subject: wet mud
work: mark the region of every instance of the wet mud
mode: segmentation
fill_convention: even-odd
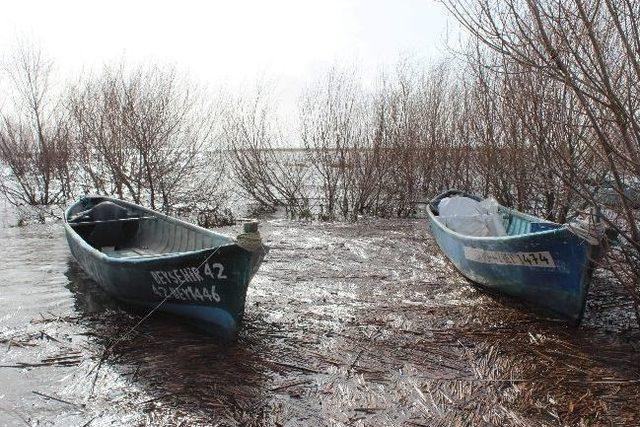
[[[472,286],[447,263],[428,232],[425,220],[370,220],[353,224],[302,222],[274,219],[263,221],[261,231],[271,250],[250,287],[243,326],[235,342],[222,342],[166,315],[153,315],[131,331],[144,314],[114,302],[87,277],[70,255],[59,223],[0,228],[0,425],[409,425],[637,425],[640,421],[637,403],[640,396],[640,340],[622,293],[596,274],[583,326],[575,328],[553,321],[508,298],[491,295]],[[235,234],[240,226],[221,230]]]

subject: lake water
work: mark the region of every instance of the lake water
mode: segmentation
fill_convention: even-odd
[[[583,326],[577,329],[542,319],[510,299],[488,296],[461,278],[441,256],[423,220],[364,220],[356,224],[301,222],[279,219],[263,220],[261,231],[271,251],[249,289],[245,320],[236,343],[221,343],[166,315],[153,316],[127,335],[144,313],[131,312],[110,299],[86,276],[71,257],[59,222],[15,227],[16,218],[8,206],[4,206],[0,234],[0,425],[175,425],[179,424],[266,425],[337,425],[574,424],[583,421],[598,424],[638,424],[637,400],[640,395],[640,338],[624,308],[624,295],[599,276],[595,282]],[[122,339],[111,352],[104,352],[116,339]],[[221,229],[231,234],[239,232],[239,226]]]

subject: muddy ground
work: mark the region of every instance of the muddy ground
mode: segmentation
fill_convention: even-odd
[[[154,315],[131,334],[124,335],[142,316],[113,302],[85,275],[69,254],[60,223],[12,227],[6,219],[0,232],[0,425],[351,425],[638,425],[640,421],[640,338],[621,293],[598,274],[593,285],[583,326],[576,329],[544,318],[508,298],[492,296],[473,287],[447,264],[427,230],[425,220],[370,220],[355,224],[311,223],[274,219],[262,223],[262,232],[271,251],[249,289],[244,325],[235,344],[220,343],[167,316]],[[104,351],[118,338],[122,338],[110,353]],[[236,234],[241,226],[222,230]]]

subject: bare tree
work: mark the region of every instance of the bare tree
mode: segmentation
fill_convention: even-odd
[[[81,169],[86,179],[84,183],[85,190],[109,194],[168,210],[185,199],[184,194],[192,194],[198,187],[199,174],[206,174],[202,167],[212,168],[206,150],[211,148],[215,119],[214,111],[188,81],[178,77],[174,68],[151,65],[128,70],[122,65],[116,68],[107,68],[98,77],[88,76],[70,91],[68,106],[74,121],[74,135]]]
[[[51,81],[53,70],[53,62],[46,58],[38,48],[21,43],[4,62],[3,67],[10,91],[9,100],[0,113],[0,159],[8,166],[12,173],[12,179],[3,183],[3,189],[10,202],[15,204],[46,205],[63,201],[71,193],[69,136],[68,119],[64,110],[54,94]]]
[[[232,178],[246,194],[263,208],[272,208],[283,206],[294,216],[306,216],[310,215],[307,185],[309,167],[302,157],[300,150],[288,149],[278,121],[269,88],[263,84],[259,84],[253,94],[244,93],[233,98],[228,104],[223,116],[222,135],[233,167]]]

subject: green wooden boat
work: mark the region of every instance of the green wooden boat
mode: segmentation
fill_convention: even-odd
[[[258,269],[267,251],[260,238],[257,223],[246,223],[244,233],[234,239],[125,201],[107,197],[85,197],[68,207],[65,213],[65,232],[71,252],[83,269],[109,294],[121,301],[150,309],[157,309],[184,317],[200,328],[217,335],[231,336],[236,332],[243,315],[248,284]]]

